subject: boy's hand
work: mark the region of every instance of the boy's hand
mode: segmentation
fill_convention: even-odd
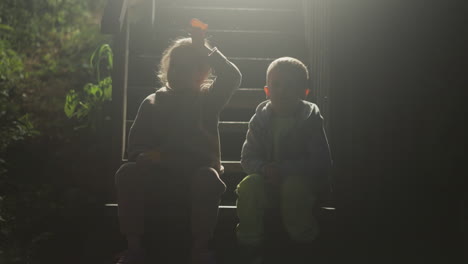
[[[267,185],[278,186],[281,182],[282,179],[280,173],[278,166],[274,163],[269,163],[263,167],[263,172],[265,180],[265,182]]]

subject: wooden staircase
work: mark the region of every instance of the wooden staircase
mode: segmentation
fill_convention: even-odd
[[[125,121],[125,132],[122,138],[125,142],[141,101],[160,86],[155,74],[162,53],[173,39],[189,36],[186,30],[191,18],[196,17],[209,24],[208,38],[212,45],[218,47],[239,68],[243,75],[241,87],[235,93],[227,106],[221,114],[219,127],[223,161],[228,168],[222,178],[228,183],[229,189],[222,204],[234,204],[235,198],[231,193],[234,187],[244,176],[238,164],[242,144],[245,138],[248,121],[254,113],[256,106],[265,99],[263,89],[267,67],[273,59],[283,56],[292,56],[307,62],[307,58],[303,14],[301,10],[301,1],[260,1],[206,0],[188,1],[176,0],[174,1],[143,1],[130,10],[128,20],[128,77],[123,98],[126,102]],[[122,156],[125,158],[125,148]]]
[[[142,100],[161,86],[156,77],[157,67],[162,53],[172,39],[188,36],[187,27],[191,18],[197,18],[209,24],[208,38],[212,45],[217,47],[241,70],[243,77],[241,86],[234,94],[226,107],[221,114],[219,124],[222,158],[226,173],[221,177],[228,187],[222,199],[218,224],[214,240],[221,241],[225,248],[230,248],[235,242],[233,230],[238,220],[234,208],[236,197],[234,190],[245,175],[239,164],[241,149],[245,137],[249,120],[254,113],[256,106],[265,99],[263,88],[266,82],[266,70],[270,62],[278,57],[289,56],[297,58],[310,66],[304,19],[304,1],[298,0],[279,1],[263,0],[174,0],[170,1],[154,0],[132,1],[114,0],[112,10],[107,10],[107,18],[103,17],[103,32],[115,34],[114,52],[116,69],[113,77],[114,87],[113,101],[115,105],[114,120],[116,133],[114,137],[116,158],[120,163],[126,160],[126,143],[129,130]],[[121,13],[123,8],[128,8],[126,14]],[[313,92],[312,97],[318,94]]]

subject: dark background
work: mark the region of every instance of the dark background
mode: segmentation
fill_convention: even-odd
[[[352,259],[351,263],[463,263],[462,254],[467,248],[463,241],[461,229],[466,226],[466,214],[462,219],[462,211],[466,212],[466,201],[463,208],[462,199],[466,200],[466,189],[463,156],[463,151],[466,144],[464,98],[462,92],[467,86],[467,5],[460,1],[342,1],[332,1],[331,94],[330,136],[335,163],[336,191],[339,211],[337,217],[342,235],[337,250],[343,253],[343,260]]]

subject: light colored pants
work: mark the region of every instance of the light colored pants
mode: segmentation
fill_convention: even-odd
[[[263,242],[264,228],[264,213],[266,208],[270,208],[274,206],[279,206],[282,218],[285,228],[289,235],[294,241],[301,242],[308,242],[314,240],[318,235],[319,230],[317,222],[313,214],[313,207],[316,199],[306,178],[298,176],[289,176],[284,179],[279,188],[279,198],[278,205],[273,204],[266,191],[264,177],[258,174],[247,175],[237,186],[236,192],[238,196],[237,203],[237,213],[240,221],[236,229],[237,238],[240,244],[251,246],[256,246]]]
[[[219,201],[226,188],[225,184],[219,177],[218,173],[215,169],[206,167],[198,169],[192,172],[186,177],[177,172],[167,174],[167,170],[156,171],[146,170],[138,166],[133,162],[129,162],[120,167],[115,176],[119,208],[118,209],[120,228],[121,232],[126,235],[142,235],[145,231],[145,200],[148,196],[146,192],[148,182],[154,183],[154,181],[148,181],[148,177],[161,177],[161,180],[156,180],[158,186],[151,186],[152,191],[162,193],[157,197],[168,202],[172,199],[182,199],[176,195],[180,196],[181,192],[189,192],[189,194],[185,194],[191,206],[191,225],[192,235],[194,239],[202,237],[204,239],[211,235],[216,224]],[[159,175],[164,172],[166,175]]]

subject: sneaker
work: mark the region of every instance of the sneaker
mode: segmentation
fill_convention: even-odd
[[[126,250],[118,256],[118,260],[117,260],[116,264],[143,264],[145,263],[144,258],[144,254],[142,250],[136,251]]]

